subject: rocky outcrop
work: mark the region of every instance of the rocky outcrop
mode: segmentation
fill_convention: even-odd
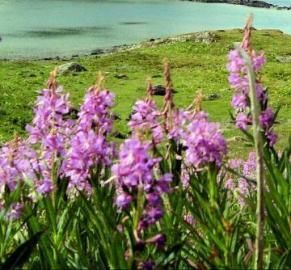
[[[81,65],[77,63],[71,62],[62,65],[58,67],[58,71],[60,75],[65,75],[75,73],[84,72],[82,71],[87,71],[87,69]]]
[[[277,56],[275,57],[278,62],[283,63],[291,63],[291,55],[287,55],[285,56]]]
[[[253,7],[264,8],[273,8],[282,10],[283,9],[287,10],[291,10],[291,6],[287,7],[288,6],[280,6],[269,3],[264,1],[254,0],[181,0],[184,1],[198,2],[207,3],[223,3],[228,4],[241,5]]]

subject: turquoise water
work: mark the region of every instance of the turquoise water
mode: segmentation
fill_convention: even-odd
[[[291,33],[291,11],[281,11],[220,4],[209,4],[185,2],[176,0],[140,0],[114,1],[108,0],[104,1],[92,0],[0,0],[0,35],[2,39],[0,46],[0,58],[33,58],[61,55],[69,55],[89,52],[94,49],[110,47],[116,45],[129,44],[156,37],[164,37],[189,32],[204,30],[225,29],[243,26],[249,13],[255,14],[255,28],[276,28]]]
[[[285,6],[291,6],[291,0],[264,0],[267,2],[278,5]]]

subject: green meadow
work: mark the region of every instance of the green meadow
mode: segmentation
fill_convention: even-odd
[[[231,108],[230,104],[232,91],[229,87],[227,79],[228,74],[226,69],[228,52],[242,37],[242,30],[231,30],[227,31],[215,31],[216,42],[208,44],[191,41],[178,41],[150,46],[144,46],[140,48],[101,56],[81,56],[68,61],[62,60],[30,60],[12,61],[0,60],[0,142],[6,141],[11,138],[15,132],[25,136],[25,126],[32,120],[32,110],[38,90],[44,87],[49,74],[55,67],[71,61],[77,62],[86,68],[85,72],[59,76],[58,81],[70,95],[73,106],[78,107],[88,87],[95,83],[99,70],[106,76],[105,87],[112,90],[116,95],[116,104],[114,111],[121,119],[116,121],[115,126],[116,130],[126,135],[128,131],[126,123],[134,102],[145,95],[146,79],[151,77],[154,85],[163,84],[163,59],[167,57],[171,65],[172,77],[174,88],[177,92],[174,97],[177,107],[186,107],[191,103],[198,90],[202,90],[204,96],[203,109],[209,113],[211,119],[220,123],[231,145],[238,151],[245,149],[247,145],[241,135],[234,129],[230,116]],[[262,75],[262,80],[268,89],[271,103],[274,108],[281,107],[276,127],[280,139],[277,147],[284,146],[291,131],[291,36],[275,30],[258,30],[253,32],[253,46],[257,51],[264,50],[267,57],[267,63]],[[163,97],[156,97],[158,104],[162,104]]]

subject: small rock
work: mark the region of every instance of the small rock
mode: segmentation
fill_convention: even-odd
[[[152,43],[155,45],[165,44],[165,43],[169,42],[169,39],[164,39],[158,38],[160,39],[155,39]]]
[[[276,56],[276,60],[281,63],[291,63],[291,55],[286,55],[288,56]]]
[[[126,135],[121,133],[122,132],[116,131],[112,133],[112,136],[116,138],[122,139],[126,139],[127,136]]]
[[[197,42],[206,44],[210,44],[214,42],[216,42],[217,38],[217,37],[214,33],[206,31],[207,32],[200,32],[195,34],[194,37],[194,41]]]
[[[216,93],[212,93],[214,94],[210,94],[207,98],[207,100],[212,101],[212,100],[216,100],[220,98],[220,95]]]
[[[112,120],[121,120],[121,118],[118,114],[114,113],[113,112],[111,116]]]
[[[160,74],[156,74],[151,77],[153,78],[161,78],[163,76]]]
[[[125,74],[117,74],[113,76],[116,78],[119,79],[128,79],[128,76]]]
[[[94,49],[96,50],[91,51],[90,55],[99,55],[104,53],[104,50],[102,49]]]
[[[78,72],[77,73],[85,71],[87,71],[87,69],[81,65],[77,63],[73,62],[69,62],[71,63],[67,63],[59,66],[58,70],[61,75],[65,75],[67,74],[74,73]]]
[[[166,90],[164,86],[162,85],[155,85],[157,86],[153,86],[153,95],[162,96],[164,96],[166,92]],[[173,88],[172,91],[173,93],[177,93],[176,92]]]

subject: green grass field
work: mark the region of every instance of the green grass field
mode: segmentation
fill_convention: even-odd
[[[203,108],[209,113],[212,120],[221,122],[226,135],[236,150],[242,149],[247,145],[238,137],[240,133],[236,131],[231,123],[229,113],[231,109],[230,102],[232,92],[228,87],[226,66],[228,50],[233,47],[233,43],[241,40],[241,31],[237,30],[214,32],[217,36],[217,42],[207,44],[190,41],[156,45],[152,47],[144,47],[124,52],[115,53],[104,56],[80,57],[72,60],[81,64],[87,68],[86,72],[59,77],[59,81],[70,94],[72,103],[77,107],[80,103],[87,88],[95,82],[98,71],[102,71],[106,77],[105,87],[116,93],[116,106],[114,110],[122,118],[116,122],[115,128],[123,133],[127,132],[126,120],[135,101],[144,96],[147,78],[152,76],[154,85],[163,83],[163,58],[168,58],[172,67],[172,79],[176,90],[175,99],[177,106],[185,107],[191,103],[198,89],[202,90],[205,97]],[[66,62],[59,60],[36,60],[32,61],[0,61],[0,117],[1,121],[0,130],[0,142],[11,138],[14,132],[25,135],[25,125],[31,121],[33,105],[38,91],[44,86],[50,71],[55,67]],[[291,133],[291,63],[280,63],[275,57],[291,55],[291,36],[284,34],[279,31],[264,30],[253,32],[254,48],[258,50],[264,50],[267,56],[267,63],[262,78],[264,85],[268,87],[271,103],[275,107],[282,106],[276,127],[280,137],[279,147],[283,145]],[[215,100],[206,100],[210,94],[216,94],[220,97]],[[126,74],[129,78],[121,79],[115,78],[115,74]],[[156,99],[160,105],[162,98]]]

